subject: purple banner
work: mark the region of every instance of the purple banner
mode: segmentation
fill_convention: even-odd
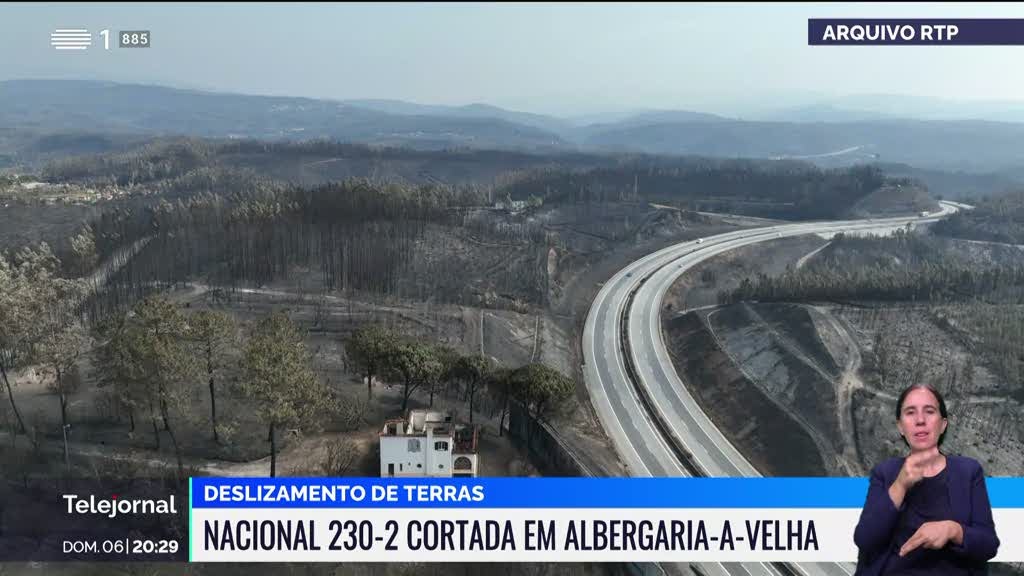
[[[1024,19],[808,19],[808,45],[1024,45]]]

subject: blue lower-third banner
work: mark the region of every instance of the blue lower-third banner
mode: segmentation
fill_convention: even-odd
[[[190,485],[189,558],[198,562],[409,562],[856,562],[858,550],[852,538],[869,488],[867,478],[504,478],[454,479],[260,478],[193,478]],[[992,516],[1002,544],[994,561],[1024,562],[1024,478],[993,478],[986,481]]]

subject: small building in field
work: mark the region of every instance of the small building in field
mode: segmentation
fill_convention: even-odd
[[[386,421],[379,435],[381,477],[477,477],[479,468],[478,453],[478,434],[476,428],[454,423],[450,413],[426,410],[411,410],[406,419],[394,419]]]
[[[523,210],[528,206],[528,202],[524,200],[507,200],[505,201],[499,201],[495,202],[494,207],[495,210],[501,210],[516,213]]]

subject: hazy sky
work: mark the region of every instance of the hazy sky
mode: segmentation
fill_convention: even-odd
[[[85,5],[0,3],[0,78],[84,78],[149,83],[223,91],[332,98],[389,98],[440,104],[487,103],[529,111],[569,114],[636,108],[685,108],[724,113],[850,94],[906,94],[945,98],[1024,100],[1024,47],[807,47],[806,29],[808,17],[1024,17],[1024,6],[948,4],[878,5],[567,5],[359,4]],[[98,31],[102,30],[151,29],[152,48],[103,50]],[[94,45],[84,52],[58,52],[49,46],[49,33],[56,28],[86,28],[94,34]]]

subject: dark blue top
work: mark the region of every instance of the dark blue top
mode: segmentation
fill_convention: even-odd
[[[897,477],[905,458],[892,458],[881,463],[872,470],[868,493],[853,539],[859,550],[856,576],[879,576],[900,569],[902,574],[969,575],[987,574],[986,562],[996,555],[1000,543],[996,535],[982,468],[977,461],[965,457],[947,456],[947,465],[942,478],[924,479],[908,493],[901,508],[897,510],[887,491]],[[963,541],[961,545],[950,543],[940,551],[925,551],[920,548],[903,559],[898,558],[899,549],[921,523],[938,519],[952,520],[960,524],[963,530]],[[947,497],[941,498],[944,487]]]
[[[927,522],[953,519],[947,483],[947,472],[944,468],[938,475],[921,479],[905,496],[904,505],[894,537],[893,549],[883,570],[883,574],[898,576],[924,576],[933,574],[968,575],[967,567],[942,550],[932,550],[921,546],[910,552],[904,557],[899,556],[899,549]]]

